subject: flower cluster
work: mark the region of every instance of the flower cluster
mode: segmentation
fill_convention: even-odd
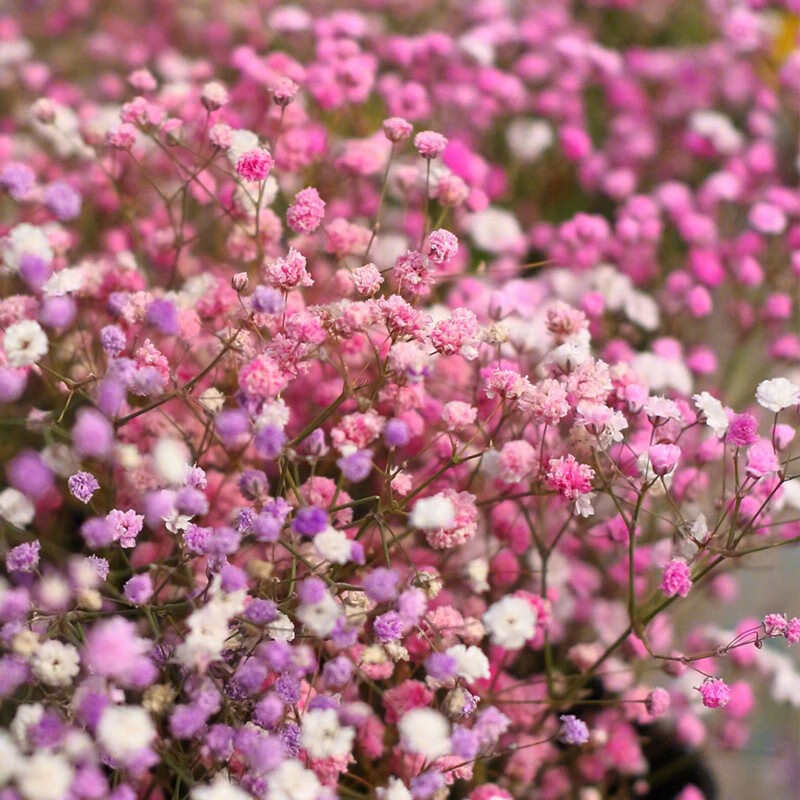
[[[138,4],[20,4],[19,14],[0,16],[0,288],[0,559],[0,799],[5,800],[333,800],[338,797],[390,800],[659,797],[659,739],[694,751],[704,740],[744,748],[757,690],[800,707],[800,676],[784,648],[800,642],[796,608],[757,608],[732,631],[722,629],[704,601],[733,599],[740,566],[800,541],[798,461],[800,214],[794,134],[800,54],[787,51],[793,2],[565,2],[340,2],[209,4],[167,0]],[[685,781],[680,798],[702,800],[704,790]]]

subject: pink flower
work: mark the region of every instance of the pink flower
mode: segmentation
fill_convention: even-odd
[[[311,287],[315,283],[306,269],[306,259],[301,253],[293,248],[289,248],[288,254],[283,258],[278,259],[267,266],[264,270],[265,276],[271,284],[285,290],[290,290],[299,287]]]
[[[309,187],[298,192],[288,210],[286,216],[287,223],[292,230],[298,233],[310,233],[318,228],[324,216],[325,202],[321,199],[317,190],[313,187]]]
[[[383,128],[384,134],[389,141],[393,143],[398,143],[409,138],[413,130],[413,126],[405,119],[398,117],[387,118],[383,123]]]
[[[547,487],[554,490],[567,499],[574,500],[590,492],[595,474],[594,470],[587,465],[579,463],[571,453],[564,457],[550,459],[546,476],[546,483]]]
[[[766,615],[763,621],[765,634],[768,636],[774,636],[785,635],[789,623],[784,615],[775,613]]]
[[[658,687],[651,691],[646,700],[646,707],[648,712],[652,717],[657,718],[663,716],[669,708],[670,704],[670,695],[665,689]]]
[[[676,559],[669,562],[664,568],[660,587],[662,592],[668,596],[677,596],[686,597],[691,589],[692,584],[690,572],[689,568],[685,562]]]
[[[505,483],[513,484],[521,481],[532,473],[537,459],[535,449],[526,441],[521,439],[515,441],[507,442],[502,448],[499,455],[498,472],[498,477]]]
[[[136,543],[136,538],[143,528],[144,516],[137,514],[132,510],[123,511],[115,509],[108,513],[106,519],[112,532],[112,537],[114,541],[119,541],[122,547],[128,549],[134,547]]]
[[[352,274],[353,285],[360,294],[367,296],[375,294],[384,282],[383,277],[375,264],[370,263],[354,270]]]
[[[751,414],[736,414],[731,420],[725,440],[736,447],[746,447],[755,444],[758,440],[758,422]]]
[[[404,255],[399,256],[394,264],[393,275],[397,283],[399,291],[412,296],[427,295],[430,291],[429,287],[435,283],[431,260],[418,251],[407,251]]]
[[[454,258],[458,251],[458,238],[452,233],[444,229],[437,229],[429,235],[428,249],[428,254],[432,262],[441,266]]]
[[[652,470],[656,476],[662,477],[672,472],[675,468],[682,452],[678,446],[671,444],[658,444],[651,446],[648,450],[648,454]]]
[[[275,162],[270,153],[265,148],[255,148],[242,154],[237,161],[235,167],[236,172],[239,177],[246,181],[255,182],[264,181],[268,176]]]
[[[747,475],[754,478],[760,478],[778,471],[780,467],[777,456],[771,442],[765,439],[761,439],[749,447],[747,454],[746,471]]]
[[[472,360],[478,356],[478,346],[481,340],[480,334],[481,330],[474,312],[465,308],[456,308],[448,319],[438,322],[431,333],[431,341],[436,351],[445,355],[452,355],[460,352],[465,359]]]
[[[731,697],[731,692],[728,686],[720,679],[711,678],[704,681],[698,689],[702,698],[703,705],[713,709],[726,707]]]
[[[789,644],[797,644],[800,640],[800,618],[794,616],[788,623],[785,635]]]
[[[441,155],[447,146],[448,140],[442,134],[428,130],[417,134],[414,139],[414,145],[422,157],[429,160],[434,159]]]

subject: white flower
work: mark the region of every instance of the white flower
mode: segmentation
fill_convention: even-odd
[[[239,129],[232,132],[231,144],[226,154],[232,166],[235,166],[242,154],[259,146],[259,140],[257,134],[245,129]]]
[[[0,492],[0,517],[12,525],[18,528],[23,528],[33,521],[35,513],[35,507],[27,497],[16,489],[9,487]]]
[[[411,800],[412,796],[409,790],[401,780],[395,777],[390,777],[387,786],[378,788],[376,792],[378,800]]]
[[[331,595],[327,594],[320,602],[302,605],[297,610],[296,615],[306,628],[316,635],[322,637],[328,636],[332,632],[337,621],[342,613],[341,607]]]
[[[447,529],[452,527],[455,523],[455,509],[451,500],[440,494],[421,499],[416,502],[411,514],[410,522],[413,527],[423,530],[437,530],[441,528]]]
[[[506,130],[506,137],[509,149],[514,156],[521,161],[530,162],[537,160],[554,142],[554,134],[551,125],[543,120],[518,117],[509,124]]]
[[[33,365],[43,358],[48,352],[49,348],[47,335],[37,321],[26,319],[11,325],[6,330],[3,345],[9,364],[15,367],[23,367]]]
[[[697,409],[705,418],[706,423],[712,430],[717,437],[721,437],[725,435],[729,425],[729,419],[721,402],[706,391],[692,396]]]
[[[213,415],[218,414],[224,406],[225,398],[222,392],[217,388],[212,386],[202,391],[197,397],[197,399],[206,411]]]
[[[82,266],[70,268],[66,268],[52,274],[43,286],[42,291],[45,296],[62,296],[79,291],[84,287],[86,280],[86,269]]]
[[[74,776],[74,769],[63,756],[41,750],[28,758],[17,779],[17,787],[25,800],[62,800],[66,797]]]
[[[107,753],[116,760],[124,762],[134,758],[150,745],[156,735],[156,730],[150,715],[140,706],[110,706],[103,711],[97,729],[97,739]]]
[[[574,513],[580,517],[587,518],[594,514],[594,508],[591,501],[595,495],[592,491],[579,496],[575,501],[574,506]]]
[[[466,222],[469,233],[476,247],[494,254],[503,253],[513,249],[524,243],[524,234],[516,217],[509,211],[491,206],[469,216]]]
[[[800,401],[800,388],[784,377],[780,377],[770,380],[765,380],[758,385],[756,393],[756,401],[763,407],[776,413],[786,408],[798,405]]]
[[[181,514],[174,508],[167,514],[162,517],[166,528],[169,532],[174,534],[187,529],[191,521],[192,517],[187,515]]]
[[[291,759],[282,762],[268,777],[268,789],[265,796],[266,800],[316,800],[322,794],[322,787],[314,772],[306,769],[301,762],[295,759]]]
[[[456,674],[469,683],[482,679],[490,677],[490,670],[488,658],[479,647],[459,644],[447,648],[446,653],[456,660]]]
[[[229,625],[230,619],[243,610],[244,592],[236,592],[228,594],[222,593],[214,595],[206,605],[192,612],[187,621],[189,631],[184,640],[176,649],[176,657],[188,667],[204,667],[211,661],[217,659],[221,655],[230,632]]]
[[[355,731],[352,727],[342,726],[339,722],[338,715],[335,709],[314,709],[306,713],[303,718],[301,728],[301,744],[311,758],[316,759],[335,758],[339,759],[347,757],[352,749],[355,735]]]
[[[653,298],[646,294],[636,290],[632,290],[628,295],[624,302],[624,311],[629,320],[630,320],[645,330],[650,331],[656,330],[659,326],[660,320],[659,306]]]
[[[321,558],[327,561],[338,564],[345,564],[349,560],[351,552],[351,544],[345,533],[330,526],[329,525],[326,529],[313,538],[313,543],[314,549]]]
[[[191,457],[186,446],[182,441],[171,438],[162,438],[156,443],[152,454],[154,470],[161,479],[174,486],[180,486],[185,482],[190,466]]]
[[[519,649],[534,635],[537,619],[537,615],[532,605],[522,598],[507,596],[490,606],[483,615],[482,619],[493,643],[507,649]]]
[[[15,226],[0,244],[0,253],[6,266],[12,271],[18,271],[22,257],[26,255],[37,257],[48,264],[53,260],[54,254],[46,235],[39,227],[24,222]]]
[[[644,410],[647,416],[659,424],[662,424],[671,419],[680,420],[681,416],[680,409],[675,402],[662,396],[653,396],[648,398],[644,405]]]
[[[219,773],[215,778],[213,783],[209,785],[202,785],[194,787],[190,793],[191,800],[251,800],[251,795],[229,782],[227,778]]]
[[[432,761],[450,753],[450,727],[446,718],[439,712],[429,708],[415,708],[404,715],[398,724],[398,728],[403,746],[409,751],[423,756],[427,759]]]
[[[464,569],[464,574],[473,592],[482,593],[486,591],[490,588],[488,583],[489,565],[487,560],[483,558],[477,558],[467,563]]]
[[[260,430],[267,426],[275,427],[284,430],[288,423],[290,418],[290,409],[281,397],[271,402],[265,403],[255,421],[256,430]]]
[[[72,680],[79,672],[79,655],[77,649],[70,644],[53,639],[45,642],[39,646],[33,657],[31,665],[34,676],[49,686],[66,686],[71,684]]]
[[[4,731],[0,731],[0,786],[4,786],[12,779],[21,772],[23,765],[23,758],[17,746],[9,734]]]
[[[278,612],[274,620],[267,624],[265,628],[265,632],[271,639],[282,641],[292,641],[295,637],[294,625],[288,616],[282,613]]]
[[[12,721],[9,727],[12,734],[18,745],[24,749],[30,748],[31,744],[28,737],[28,733],[31,728],[39,723],[43,716],[44,712],[44,707],[39,703],[30,703],[25,705],[19,705]]]
[[[695,111],[691,117],[689,123],[692,130],[701,136],[709,140],[719,153],[730,154],[739,149],[743,141],[742,135],[727,116],[719,112],[711,110]]]

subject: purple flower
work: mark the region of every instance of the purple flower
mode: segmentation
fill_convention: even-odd
[[[175,305],[171,301],[163,299],[156,299],[150,303],[147,309],[146,316],[146,322],[156,328],[162,333],[166,335],[172,336],[178,333],[179,329],[179,320],[178,311]]]
[[[95,409],[81,408],[76,415],[76,421],[71,431],[71,435],[76,450],[81,456],[105,459],[110,455],[114,440],[114,430],[107,418]]]
[[[72,495],[81,502],[85,504],[89,502],[94,494],[100,487],[99,483],[93,475],[89,472],[81,471],[71,476],[68,480],[68,488]]]
[[[370,452],[366,450],[359,450],[347,456],[339,458],[336,463],[349,482],[356,483],[368,478],[372,468],[372,456]]]
[[[153,594],[154,588],[149,574],[145,573],[130,578],[125,584],[123,588],[123,592],[127,600],[131,603],[137,605],[142,605],[148,602],[151,598]]]
[[[266,475],[262,470],[256,469],[246,469],[242,473],[239,479],[238,486],[244,497],[251,500],[254,500],[266,494],[269,490],[269,483]]]
[[[81,195],[65,182],[55,181],[47,186],[43,195],[43,202],[52,213],[61,220],[65,221],[74,219],[79,216],[81,208]]]
[[[277,694],[270,692],[263,697],[255,706],[253,712],[253,722],[259,726],[268,730],[274,729],[283,716],[284,712],[284,703]]]
[[[455,658],[447,653],[441,652],[432,652],[425,661],[425,668],[429,676],[436,680],[444,682],[451,679],[455,676],[457,665]]]
[[[324,665],[322,675],[324,683],[329,689],[342,688],[349,682],[352,676],[354,667],[353,663],[345,655],[339,655]]]
[[[387,422],[383,432],[383,437],[387,446],[392,447],[403,447],[409,442],[410,436],[409,427],[405,421],[396,418],[391,419]]]
[[[267,624],[276,618],[277,614],[277,606],[273,601],[265,599],[255,598],[248,605],[243,613],[243,617],[254,624],[261,625]]]
[[[298,598],[301,604],[308,605],[314,605],[320,602],[325,598],[326,592],[325,584],[321,579],[314,577],[309,577],[304,580],[298,585],[297,590]]]
[[[383,642],[395,641],[401,637],[404,629],[404,623],[400,615],[395,611],[389,611],[375,618],[373,625],[373,630],[377,638]]]
[[[377,603],[393,601],[397,595],[397,585],[399,577],[396,571],[392,569],[384,567],[378,567],[367,574],[362,581],[362,585],[367,597]]]
[[[559,739],[566,744],[577,746],[584,744],[589,740],[589,731],[587,725],[581,720],[573,715],[561,715],[560,718],[562,725],[559,734]]]
[[[116,358],[125,348],[126,339],[123,330],[115,325],[106,325],[100,332],[100,345],[112,358]]]
[[[278,314],[282,312],[285,306],[285,301],[280,291],[274,288],[259,285],[255,289],[251,299],[251,305],[254,311],[271,314]]]
[[[26,254],[21,257],[20,261],[19,272],[22,277],[31,288],[38,289],[45,283],[52,274],[52,264],[37,256],[32,254]]]
[[[445,787],[445,779],[441,772],[432,770],[415,777],[410,780],[409,787],[414,800],[431,800],[439,791]]]
[[[257,452],[264,458],[272,460],[276,459],[280,453],[287,439],[286,435],[279,427],[268,425],[257,433],[254,439],[254,444]]]
[[[317,506],[311,506],[300,508],[296,513],[291,525],[292,531],[300,535],[312,537],[320,533],[328,527],[329,523],[329,518],[327,512],[323,509]]]
[[[54,484],[53,473],[44,461],[39,453],[31,449],[25,449],[7,463],[6,472],[10,484],[14,487],[33,500],[37,500],[49,491]]]
[[[23,543],[13,548],[7,552],[5,559],[6,568],[11,572],[16,572],[29,573],[35,570],[39,563],[41,545],[37,539],[32,542]]]
[[[0,173],[0,187],[6,191],[16,201],[20,201],[25,200],[35,185],[36,180],[35,173],[27,165],[16,162],[5,165]]]

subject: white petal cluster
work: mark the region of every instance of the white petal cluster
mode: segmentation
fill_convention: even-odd
[[[79,673],[79,655],[77,649],[70,644],[53,639],[41,644],[33,656],[31,666],[34,676],[49,686],[66,686],[71,684],[73,678]]]
[[[355,735],[355,730],[351,727],[341,725],[336,710],[331,708],[325,709],[314,709],[306,713],[303,718],[301,728],[301,744],[311,758],[317,759],[334,758],[341,759],[349,755],[352,749]]]
[[[771,380],[765,380],[758,385],[756,393],[756,401],[763,407],[775,413],[787,408],[800,404],[800,388],[785,377],[779,377]]]
[[[3,341],[3,348],[9,364],[15,367],[26,367],[37,363],[48,353],[49,347],[47,335],[37,321],[26,319],[8,326]]]
[[[228,779],[222,775],[217,775],[213,783],[194,787],[190,794],[192,800],[250,800],[251,796],[246,792],[230,783]]]
[[[330,526],[313,538],[313,545],[316,552],[321,559],[337,564],[345,564],[349,560],[351,552],[351,544],[345,533]]]
[[[455,509],[451,500],[440,494],[420,499],[415,504],[411,514],[410,522],[413,527],[423,530],[434,530],[451,528],[455,523]]]
[[[507,596],[490,606],[484,614],[482,619],[493,643],[507,649],[519,649],[534,635],[537,621],[537,615],[532,605],[522,598]]]
[[[693,395],[693,399],[696,407],[705,419],[706,424],[714,433],[718,437],[724,436],[729,426],[729,420],[722,403],[707,392]]]
[[[403,746],[406,750],[423,756],[431,761],[446,755],[450,752],[450,727],[446,718],[438,711],[428,708],[415,708],[404,715],[398,724],[398,728]]]
[[[0,517],[10,524],[18,528],[24,528],[33,521],[35,513],[35,508],[31,501],[22,493],[16,489],[9,487],[0,492]]]
[[[206,605],[194,611],[189,617],[187,623],[189,631],[184,641],[176,649],[176,657],[187,666],[204,668],[209,662],[220,657],[230,632],[229,624],[232,617],[241,612],[244,607],[244,592],[225,593],[221,592],[214,595]]]
[[[265,796],[266,800],[316,800],[322,794],[322,786],[314,773],[304,767],[300,761],[294,759],[290,759],[281,763],[268,777],[268,789]]]
[[[457,675],[470,683],[481,679],[490,678],[490,670],[488,658],[478,646],[466,646],[461,643],[447,648],[446,653],[455,659]]]
[[[112,706],[105,709],[101,715],[97,730],[97,738],[103,748],[112,758],[123,763],[136,757],[151,744],[156,735],[156,729],[150,716],[141,706]]]

